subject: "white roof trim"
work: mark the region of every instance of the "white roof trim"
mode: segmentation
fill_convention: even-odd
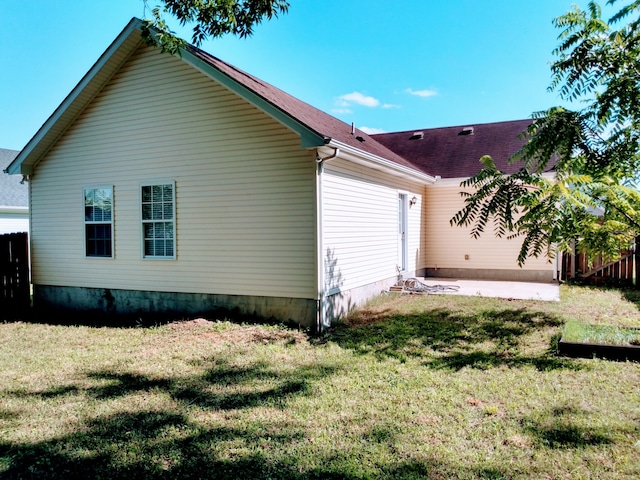
[[[407,178],[414,181],[419,181],[426,184],[431,184],[435,182],[436,178],[420,171],[394,162],[384,158],[364,151],[335,140],[331,138],[327,146],[340,149],[341,154],[346,154],[347,159],[356,163],[362,163],[372,167],[392,174],[396,176]],[[345,155],[340,156],[345,157]]]

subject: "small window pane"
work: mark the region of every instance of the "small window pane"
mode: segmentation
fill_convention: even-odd
[[[171,203],[165,203],[163,206],[163,218],[166,219],[172,219],[173,217],[173,204]]]
[[[148,220],[152,218],[151,217],[152,208],[150,204],[143,204],[142,207],[142,217],[144,220]]]
[[[153,214],[152,218],[155,220],[160,220],[162,219],[163,205],[160,203],[154,203],[152,207],[153,207],[152,212],[153,210],[152,216]]]
[[[162,186],[157,185],[152,187],[152,201],[155,202],[161,202],[162,200],[162,193],[163,191]]]
[[[162,223],[158,223],[154,224],[154,238],[164,238],[164,224]]]
[[[142,201],[145,202],[150,202],[151,200],[151,187],[149,186],[143,186],[142,189]]]

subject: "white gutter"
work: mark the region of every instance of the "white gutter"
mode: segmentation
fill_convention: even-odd
[[[431,184],[435,182],[437,178],[422,172],[416,169],[402,165],[343,143],[333,139],[329,139],[329,141],[326,145],[345,153],[344,157],[351,161],[364,164],[387,171],[393,174],[398,175]]]
[[[326,320],[325,307],[325,295],[326,297],[325,284],[324,251],[323,234],[323,211],[322,207],[323,203],[322,190],[322,176],[325,162],[337,158],[340,154],[340,148],[334,147],[333,153],[324,157],[320,157],[319,149],[316,150],[316,219],[317,251],[316,255],[317,291],[317,327],[318,333],[329,326]]]
[[[25,206],[0,206],[0,214],[28,214],[29,212],[29,208]]]

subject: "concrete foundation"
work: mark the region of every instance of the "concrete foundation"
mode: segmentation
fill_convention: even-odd
[[[35,308],[82,314],[90,314],[147,321],[160,317],[167,318],[200,315],[214,315],[219,318],[230,318],[240,320],[257,320],[290,324],[311,330],[317,330],[317,302],[313,299],[306,299],[187,293],[181,293],[73,287],[34,285],[33,297]]]
[[[470,269],[448,268],[425,268],[425,277],[469,279],[478,280],[512,281],[527,282],[550,282],[554,280],[553,275],[553,270],[524,270],[516,269],[512,270],[490,269]]]
[[[369,300],[383,292],[388,291],[389,287],[397,283],[399,277],[395,276],[358,287],[328,295],[325,302],[324,309],[325,322],[332,324],[338,321],[356,308],[362,305]],[[424,277],[424,270],[412,272],[406,272],[402,275],[404,279]],[[325,328],[329,325],[324,325]]]

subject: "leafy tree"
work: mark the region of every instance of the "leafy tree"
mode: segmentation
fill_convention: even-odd
[[[520,237],[524,240],[517,260],[521,266],[529,256],[553,255],[554,246],[569,252],[575,247],[592,258],[601,252],[612,258],[620,249],[627,248],[634,237],[640,234],[640,196],[635,183],[640,167],[640,0],[624,4],[609,20],[602,19],[602,8],[594,1],[589,1],[586,10],[576,7],[553,21],[560,30],[558,47],[553,52],[556,58],[551,67],[552,79],[549,90],[558,92],[560,98],[580,108],[572,109],[557,106],[534,114],[532,125],[524,134],[527,143],[510,161],[521,162],[522,167],[516,174],[507,175],[499,171],[490,157],[482,157],[484,166],[481,172],[460,185],[470,188],[472,193],[464,193],[465,205],[451,220],[451,225],[472,226],[471,236],[479,237],[488,225],[493,225],[496,236]],[[554,180],[543,173],[552,167],[555,174]],[[609,0],[609,5],[617,4],[619,0]]]
[[[192,44],[199,45],[208,38],[232,34],[244,38],[252,35],[255,26],[259,24],[265,19],[270,20],[280,14],[288,12],[289,4],[287,0],[160,0],[163,6],[157,6],[151,9],[152,18],[143,21],[143,37],[147,43],[159,46],[164,51],[174,54],[179,53],[179,49],[185,46],[186,42],[175,35],[166,22],[164,15],[168,13],[177,19],[181,25],[192,25]],[[149,9],[147,0],[143,0],[145,5],[145,11]]]

